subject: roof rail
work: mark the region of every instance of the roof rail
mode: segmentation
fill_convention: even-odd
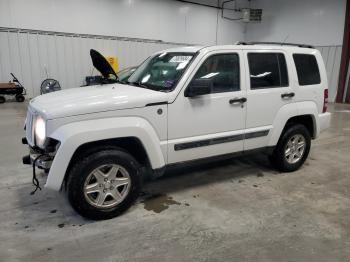
[[[312,48],[314,49],[315,47],[311,45],[303,44],[292,43],[274,42],[242,42],[240,41],[235,44],[237,45],[273,45],[290,46],[295,46],[305,48]]]

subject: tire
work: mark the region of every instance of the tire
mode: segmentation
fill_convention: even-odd
[[[292,172],[298,170],[303,164],[307,158],[310,150],[311,144],[311,138],[310,134],[308,130],[304,125],[299,124],[295,124],[287,127],[282,134],[279,140],[277,145],[274,150],[272,155],[269,157],[271,164],[281,172]],[[303,140],[305,145],[303,150],[297,148],[301,146]],[[296,145],[292,143],[296,141]],[[290,142],[290,144],[287,143]]]
[[[96,152],[79,160],[72,168],[69,173],[67,186],[68,192],[68,198],[73,208],[81,215],[89,219],[98,220],[110,219],[121,214],[130,207],[139,195],[141,187],[140,167],[136,160],[128,153],[121,149],[109,149]],[[107,182],[100,183],[96,178],[101,176],[101,172],[105,175],[112,172],[112,167],[118,169],[117,173],[119,177],[114,176],[115,180],[108,178]],[[119,193],[114,193],[114,195],[124,196],[119,198],[120,202],[116,203],[116,199],[112,198],[112,194],[117,189]],[[120,183],[121,179],[129,181],[128,185],[115,186],[115,183]],[[98,192],[88,193],[87,192],[89,186],[98,190]],[[107,195],[105,202],[98,201],[101,193],[101,196]],[[101,177],[106,181],[105,176]],[[95,187],[95,183],[99,188]],[[113,184],[115,188],[112,190]],[[107,193],[103,193],[105,189]]]
[[[6,102],[6,98],[4,96],[0,96],[0,104],[5,103]]]
[[[16,95],[15,98],[17,102],[24,102],[25,98],[23,95],[19,94],[20,95]]]

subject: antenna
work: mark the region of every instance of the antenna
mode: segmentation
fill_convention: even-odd
[[[282,42],[282,46],[284,44],[289,37],[291,35],[288,34]]]

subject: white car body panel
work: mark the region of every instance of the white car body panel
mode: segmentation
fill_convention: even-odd
[[[184,96],[185,87],[181,90],[176,100],[168,106],[168,163],[173,163],[192,160],[202,158],[241,151],[243,150],[243,140],[219,144],[210,146],[176,151],[174,148],[176,144],[186,143],[188,140],[192,142],[241,134],[244,134],[246,107],[239,104],[233,105],[229,104],[230,99],[235,98],[246,97],[245,80],[244,76],[245,74],[243,59],[240,59],[240,84],[241,90],[237,91],[217,93],[190,98]],[[193,67],[193,69],[184,86],[187,86],[199,68],[206,59],[214,54],[225,54],[230,53],[242,56],[242,51],[235,49],[227,49],[214,52],[213,51],[207,52],[199,57]],[[177,116],[180,111],[184,117],[179,118]]]
[[[51,167],[46,184],[46,187],[56,190],[60,189],[64,178],[65,172],[61,171],[67,169],[69,162],[77,148],[85,143],[114,138],[117,133],[119,138],[126,137],[135,137],[140,140],[149,156],[149,159],[153,168],[159,168],[165,165],[165,162],[163,154],[159,146],[160,142],[158,137],[152,126],[145,120],[141,118],[131,117],[120,117],[116,122],[114,118],[106,118],[93,120],[89,120],[67,124],[57,129],[51,136],[53,138],[61,141],[61,145],[57,152]]]
[[[37,97],[32,100],[31,103],[46,119],[54,119],[74,115],[80,115],[106,111],[111,111],[130,108],[138,108],[145,107],[147,104],[155,102],[164,101],[168,98],[166,93],[151,90],[128,85],[116,84],[107,84],[105,85],[98,85],[67,89],[52,93],[45,94]]]
[[[294,82],[293,74],[291,74],[292,63],[288,52],[279,48],[275,48],[274,53],[280,53],[284,54],[286,61],[288,75],[289,85],[285,87],[272,88],[254,89],[250,89],[250,73],[246,74],[248,88],[247,95],[248,103],[247,101],[247,106],[246,129],[249,129],[267,126],[271,126],[269,135],[247,140],[245,139],[244,150],[250,150],[259,147],[263,147],[267,145],[269,141],[276,141],[275,137],[277,133],[279,138],[281,130],[276,124],[281,122],[276,123],[277,115],[282,115],[277,119],[280,121],[280,118],[285,119],[283,126],[288,119],[288,116],[293,115],[292,111],[296,111],[296,106],[293,102],[293,98],[287,99],[281,98],[281,94],[286,93],[296,92],[293,82]],[[249,53],[268,53],[272,51],[264,48],[255,49],[245,50],[244,54],[246,58]],[[248,59],[245,59],[245,64],[246,68],[249,68]],[[291,106],[284,107],[289,104]],[[273,131],[277,128],[277,132]],[[281,113],[280,110],[284,110]]]
[[[46,120],[46,136],[60,141],[60,146],[54,158],[48,176],[46,187],[57,191],[61,188],[68,165],[76,149],[86,143],[109,139],[127,137],[137,137],[144,147],[153,169],[161,168],[169,164],[253,149],[275,146],[287,121],[292,117],[311,114],[315,128],[315,138],[323,130],[329,127],[331,114],[322,112],[324,91],[328,86],[326,73],[320,52],[315,49],[289,46],[263,45],[229,45],[225,46],[176,48],[160,52],[197,52],[197,55],[187,69],[172,92],[160,92],[128,85],[112,84],[75,88],[39,96],[31,101],[30,108]],[[237,53],[240,59],[240,91],[216,93],[190,98],[184,96],[184,92],[200,66],[210,54]],[[280,52],[285,55],[288,71],[289,86],[285,87],[251,90],[247,56],[248,52]],[[292,55],[295,53],[314,54],[317,60],[321,77],[321,84],[310,86],[299,86]],[[215,144],[188,148],[180,148],[191,143],[195,145],[204,141],[217,141],[228,136],[229,140]],[[247,97],[247,102],[240,105],[229,105],[229,99]],[[282,99],[280,94],[294,92],[294,97],[290,99]]]

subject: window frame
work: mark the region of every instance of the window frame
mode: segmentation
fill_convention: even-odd
[[[316,55],[308,53],[292,53],[292,57],[295,68],[297,80],[298,80],[298,85],[301,86],[313,86],[322,84],[322,80],[320,68]],[[295,62],[294,55],[299,55],[312,56],[315,60],[318,73],[319,78],[319,82],[318,83],[308,84],[301,84],[299,78],[297,66]]]
[[[249,89],[252,90],[259,90],[270,89],[285,88],[290,87],[290,72],[288,64],[286,57],[287,57],[287,54],[281,50],[247,50],[246,54],[247,68],[249,83]],[[252,88],[251,81],[251,73],[249,61],[249,54],[279,54],[283,55],[285,61],[286,69],[287,83],[286,85],[278,86],[269,86],[254,88]],[[281,73],[280,67],[280,63],[278,58],[277,63],[278,61],[278,67],[279,75],[281,76],[280,71]]]
[[[238,56],[238,60],[239,74],[238,73],[239,79],[238,78],[239,85],[239,89],[237,90],[231,90],[220,92],[212,92],[206,95],[216,94],[220,94],[234,92],[238,92],[242,91],[242,77],[241,72],[242,74],[241,59],[240,54],[237,49],[237,51],[231,51],[214,53],[207,56],[200,60],[203,60],[194,71],[193,74],[193,75],[190,80],[186,86],[183,93],[186,94],[186,92],[189,87],[189,86],[194,79],[198,71],[205,62],[209,59],[214,56],[223,55],[236,55]]]

